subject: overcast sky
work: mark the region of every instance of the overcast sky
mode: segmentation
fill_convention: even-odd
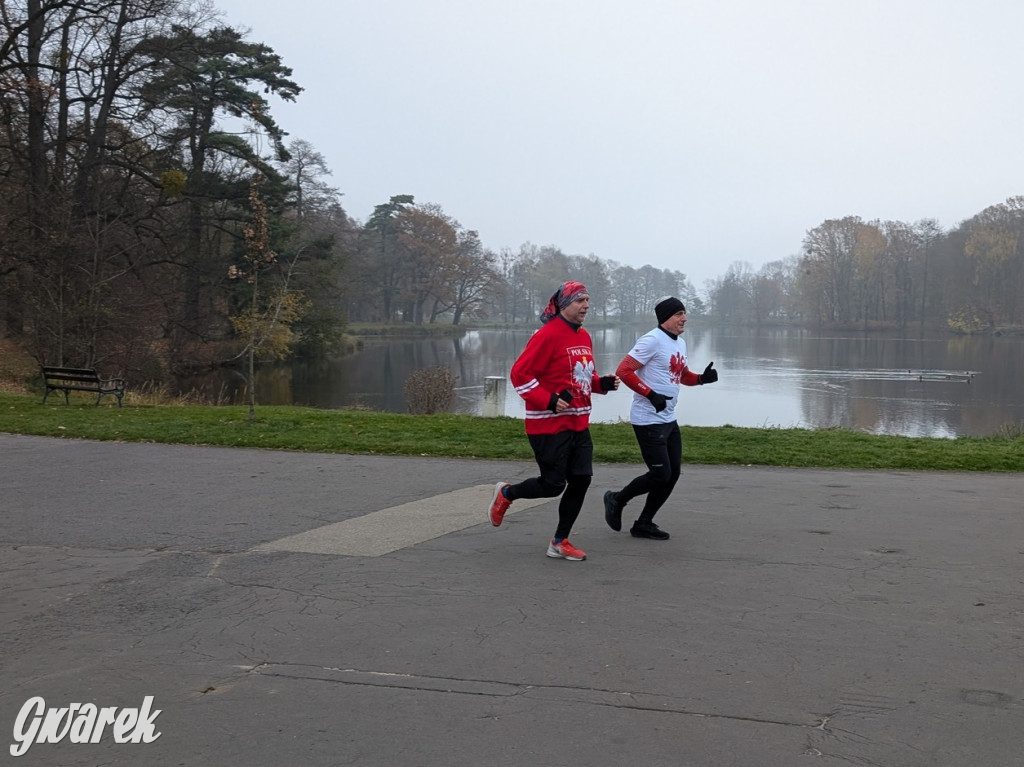
[[[413,194],[417,203],[437,203],[492,250],[517,249],[526,242],[638,266],[645,264],[684,271],[698,289],[738,259],[757,266],[798,253],[806,232],[833,217],[910,221],[933,217],[947,230],[987,207],[1024,193],[1024,1],[1004,0],[364,0],[212,0],[227,22],[278,52],[304,91],[293,105],[274,101],[273,114],[292,139],[306,139],[325,157],[347,213],[361,222],[394,194]]]

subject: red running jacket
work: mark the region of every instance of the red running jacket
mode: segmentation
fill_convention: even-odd
[[[581,326],[572,324],[559,315],[545,324],[532,335],[510,372],[510,380],[516,391],[526,401],[525,428],[527,434],[552,434],[567,430],[582,431],[588,428],[591,409],[591,393],[602,393],[593,355],[591,335]],[[551,396],[567,389],[571,392],[572,398],[567,409],[557,414],[550,409]]]

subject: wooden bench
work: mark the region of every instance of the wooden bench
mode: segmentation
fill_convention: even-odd
[[[56,390],[64,390],[66,404],[69,404],[69,392],[72,390],[98,393],[96,404],[98,406],[103,396],[107,394],[113,394],[117,399],[120,408],[125,390],[125,381],[119,378],[107,379],[100,378],[95,369],[46,366],[42,367],[46,390],[43,399],[44,405],[50,392]]]

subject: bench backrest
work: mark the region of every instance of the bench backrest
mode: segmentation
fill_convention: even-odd
[[[44,377],[48,380],[58,379],[62,381],[89,383],[98,383],[100,379],[95,369],[43,366]]]

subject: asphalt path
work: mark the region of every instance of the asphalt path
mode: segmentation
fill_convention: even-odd
[[[689,466],[657,522],[673,535],[670,541],[639,540],[605,526],[600,497],[640,473],[640,466],[600,464],[572,541],[589,553],[584,563],[550,559],[544,552],[555,523],[556,501],[517,502],[500,529],[485,522],[492,484],[534,475],[531,463],[327,454],[81,441],[0,435],[0,728],[5,765],[410,765],[440,767],[568,764],[721,767],[773,766],[1011,767],[1024,764],[1024,482],[1021,475]],[[120,715],[123,727],[98,730],[94,720]]]

